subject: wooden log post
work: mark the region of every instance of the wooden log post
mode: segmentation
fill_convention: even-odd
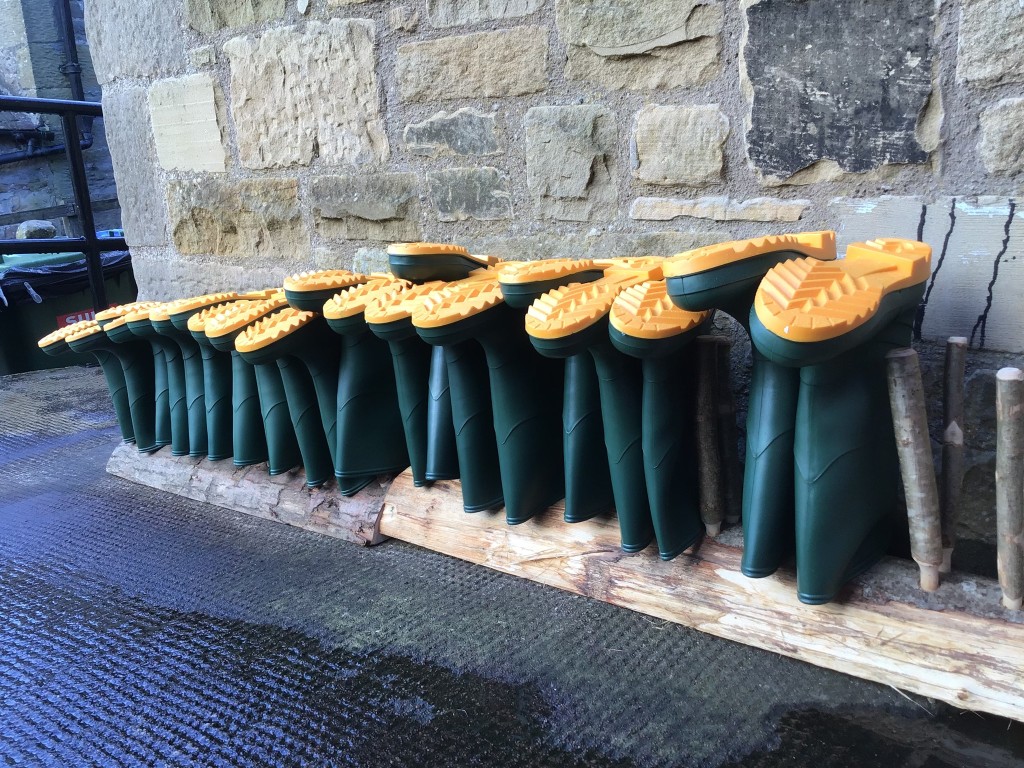
[[[738,524],[741,518],[743,477],[739,456],[735,401],[731,386],[731,341],[725,337],[716,337],[718,341],[717,358],[717,388],[719,447],[721,459],[721,473],[723,484],[724,510],[724,521],[729,524]]]
[[[1004,368],[997,372],[996,412],[997,418],[995,482],[996,487],[997,544],[998,576],[1003,595],[1002,600],[1004,607],[1013,610],[1020,610],[1024,601],[1024,372],[1016,368]]]
[[[928,430],[923,388],[917,352],[903,347],[887,354],[889,395],[898,452],[907,505],[912,556],[920,568],[920,586],[925,592],[935,591],[939,585],[939,569],[942,563],[941,525],[938,494]]]
[[[698,361],[698,375],[696,420],[697,424],[700,513],[709,537],[719,536],[724,515],[724,505],[722,495],[721,466],[719,448],[717,397],[716,393],[718,368],[716,358],[720,347],[715,336],[706,335],[697,337]]]
[[[968,342],[967,337],[950,337],[947,342],[944,371],[942,459],[942,480],[940,490],[940,512],[942,535],[943,561],[939,572],[951,573],[951,560],[956,541],[956,527],[958,523],[960,499],[964,474],[964,385],[965,359]]]

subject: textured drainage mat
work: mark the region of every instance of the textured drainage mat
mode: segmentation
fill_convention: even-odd
[[[705,765],[1011,766],[1024,761],[1024,726],[957,710],[541,586],[395,542],[369,550],[126,483],[102,471],[117,437],[99,373],[88,368],[0,378],[0,765],[117,765],[590,766]]]

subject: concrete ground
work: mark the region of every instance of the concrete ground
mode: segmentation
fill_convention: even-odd
[[[395,542],[368,549],[155,491],[106,475],[103,465],[119,438],[100,373],[93,368],[70,369],[0,378],[0,764],[17,765],[686,766],[1010,766],[1024,763],[1024,725],[953,708],[639,615]]]

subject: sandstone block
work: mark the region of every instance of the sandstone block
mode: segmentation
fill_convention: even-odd
[[[218,118],[217,95],[213,78],[207,74],[198,74],[180,78],[156,81],[149,90],[149,107],[157,155],[161,166],[168,170],[226,172],[226,155],[222,140],[222,131]]]
[[[630,210],[630,217],[639,220],[653,220],[664,221],[681,217],[705,219],[720,221],[757,221],[761,222],[782,221],[798,221],[807,207],[811,205],[811,200],[786,200],[774,198],[758,198],[742,201],[733,200],[727,197],[706,197],[695,199],[641,197],[634,201]]]
[[[184,32],[177,16],[177,10],[174,3],[142,3],[137,0],[85,0],[85,16],[87,33],[98,82],[104,85],[118,78],[148,78],[178,74],[184,69],[186,61]]]
[[[401,99],[412,102],[466,98],[491,98],[522,95],[542,91],[549,85],[546,67],[548,44],[548,30],[538,25],[409,43],[398,47],[396,73]]]
[[[769,179],[784,179],[819,161],[833,161],[843,173],[864,172],[888,164],[924,163],[930,156],[917,132],[919,120],[930,116],[925,107],[932,92],[934,2],[930,0],[908,0],[898,3],[866,3],[861,0],[845,0],[824,4],[792,0],[763,0],[746,8],[748,31],[743,50],[746,77],[753,98],[747,141],[749,156],[755,167]]]
[[[419,14],[418,10],[408,6],[403,5],[388,9],[386,16],[388,24],[392,31],[397,31],[410,33],[417,30],[419,23]]]
[[[729,132],[729,121],[716,104],[689,107],[652,105],[643,108],[637,115],[632,146],[633,176],[650,184],[667,185],[704,186],[721,180],[724,161],[723,146]]]
[[[158,172],[159,167],[150,122],[148,94],[144,87],[132,86],[124,88],[106,88],[103,98],[104,125],[119,198],[124,201],[121,212],[123,229],[129,246],[161,246],[167,243],[167,215],[163,185]]]
[[[707,82],[718,73],[721,47],[720,35],[724,19],[722,3],[714,0],[622,0],[613,4],[596,0],[557,0],[556,19],[560,36],[567,46],[566,78],[570,80],[589,80],[611,89],[648,89],[696,86]]]
[[[447,222],[462,221],[467,219],[486,220],[510,219],[512,215],[512,206],[507,180],[502,177],[497,169],[489,167],[475,168],[458,168],[433,172],[427,174],[430,198],[440,221]]]
[[[449,27],[500,19],[523,17],[537,11],[543,4],[544,0],[427,0],[426,8],[428,20],[433,27]]]
[[[294,261],[308,257],[310,242],[299,211],[297,180],[266,178],[233,182],[221,177],[212,176],[199,180],[172,181],[168,186],[167,195],[173,243],[181,254],[209,254],[237,259],[287,260]]]
[[[540,214],[546,218],[576,221],[613,217],[616,209],[616,191],[614,165],[617,137],[614,115],[608,108],[596,105],[534,107],[525,116],[526,138],[527,185],[534,197]]]
[[[505,260],[529,260],[555,258],[563,258],[568,254],[583,254],[592,258],[606,258],[644,255],[669,256],[690,249],[729,239],[728,230],[716,230],[704,226],[698,229],[687,231],[680,230],[639,233],[623,233],[595,232],[565,235],[548,232],[535,235],[506,237],[502,236],[468,237],[459,241],[474,253],[490,254]]]
[[[983,111],[980,118],[982,132],[981,155],[986,169],[991,173],[1011,175],[1024,172],[1024,106],[1024,98],[1002,99],[993,107]]]
[[[357,19],[332,19],[328,22],[310,21],[301,32],[297,27],[276,28],[259,35],[233,38],[223,46],[231,64],[231,110],[234,119],[241,163],[249,168],[271,168],[310,164],[318,156],[330,164],[359,165],[384,161],[390,155],[380,108],[375,68],[374,23]]]
[[[370,174],[314,177],[310,191],[317,232],[324,237],[355,240],[408,241],[420,239],[418,186],[416,173],[382,173]]]
[[[482,113],[470,108],[464,108],[452,113],[439,112],[423,122],[410,124],[405,127],[403,139],[411,154],[431,157],[446,153],[458,155],[485,155],[496,154],[500,151],[495,133],[495,115]]]
[[[28,220],[20,223],[17,227],[15,237],[20,240],[33,239],[47,239],[56,237],[57,233],[57,229],[50,221],[42,220]]]
[[[189,25],[199,33],[210,34],[225,28],[245,26],[269,22],[283,17],[285,10],[285,0],[186,0]]]
[[[960,81],[990,87],[1006,83],[1024,83],[1024,46],[1020,45],[1024,37],[1024,6],[1017,0],[965,0],[961,7],[957,61],[957,76]]]
[[[204,45],[190,50],[188,53],[188,60],[191,67],[199,69],[213,67],[216,63],[216,49],[211,45]]]

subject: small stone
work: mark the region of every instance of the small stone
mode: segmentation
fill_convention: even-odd
[[[396,73],[401,99],[412,102],[468,98],[493,98],[522,95],[542,91],[548,87],[548,76],[546,68],[549,30],[545,27],[530,26],[408,43],[398,48]]]
[[[285,0],[186,0],[189,25],[199,33],[210,34],[225,28],[254,25],[269,22],[283,17],[285,10]]]
[[[698,86],[708,83],[718,74],[720,65],[721,41],[719,35],[679,43],[670,47],[656,49],[642,55],[623,57],[603,57],[584,47],[568,46],[565,76],[567,80],[592,82],[610,90],[650,90]]]
[[[410,33],[417,30],[419,22],[419,14],[417,9],[404,5],[388,9],[387,14],[387,19],[389,27],[394,31],[398,31]]]
[[[634,201],[630,210],[630,218],[638,220],[651,220],[664,221],[682,217],[728,221],[756,221],[760,222],[781,221],[791,222],[799,220],[806,209],[811,204],[811,200],[785,200],[774,198],[758,198],[742,201],[733,200],[727,197],[707,197],[694,199],[641,197]]]
[[[188,55],[189,65],[193,68],[199,69],[214,66],[216,63],[216,53],[215,48],[211,45],[205,45],[189,50]]]
[[[499,220],[512,218],[512,206],[507,180],[502,177],[497,169],[489,167],[475,168],[458,168],[432,172],[427,175],[430,198],[441,222],[461,221],[472,218],[478,220]]]
[[[729,132],[729,121],[716,104],[690,107],[652,105],[643,108],[637,115],[632,147],[634,176],[648,183],[662,185],[704,186],[721,180],[724,161],[723,146]]]
[[[438,112],[424,122],[408,124],[403,133],[403,139],[411,154],[432,157],[446,153],[458,155],[487,155],[496,154],[500,151],[495,133],[495,117],[493,113],[485,114],[470,108],[464,108],[452,113]]]
[[[497,19],[518,18],[534,13],[543,5],[544,0],[427,0],[427,18],[433,27],[449,27],[483,22]]]
[[[298,181],[294,179],[253,179],[234,182],[222,177],[207,177],[200,180],[173,181],[168,185],[167,196],[173,242],[180,254],[208,254],[243,260],[252,259],[293,261],[308,258],[310,247],[309,237],[304,228],[298,202]]]
[[[55,225],[48,221],[42,220],[28,220],[20,223],[17,228],[15,237],[20,240],[37,239],[48,239],[56,237],[57,231]]]
[[[985,166],[989,173],[1011,175],[1024,172],[1024,106],[1024,98],[1011,98],[1001,100],[993,107],[981,112],[980,121],[982,131],[981,154]]]
[[[161,166],[167,170],[205,171],[222,173],[226,171],[226,154],[222,141],[222,132],[218,120],[217,97],[213,78],[207,74],[198,74],[175,79],[155,81],[149,90],[149,106],[157,155]]]
[[[531,108],[525,116],[527,184],[543,217],[562,220],[579,221],[613,217],[616,210],[616,194],[614,168],[617,134],[614,115],[608,108],[598,105],[548,106]]]
[[[1024,6],[1017,0],[964,0],[961,8],[957,60],[957,80],[987,87],[991,87],[1007,83],[1024,83],[1024,46],[1020,45],[1024,37]]]
[[[412,241],[420,239],[418,186],[416,173],[382,173],[370,174],[314,177],[309,191],[317,232],[324,237],[355,240]]]
[[[384,161],[390,156],[377,86],[374,22],[356,19],[332,19],[328,22],[309,21],[301,31],[296,27],[274,28],[259,36],[234,37],[224,45],[231,68],[231,110],[237,130],[237,141],[241,163],[248,168],[276,168],[310,164],[319,155],[332,164],[359,165]]]

